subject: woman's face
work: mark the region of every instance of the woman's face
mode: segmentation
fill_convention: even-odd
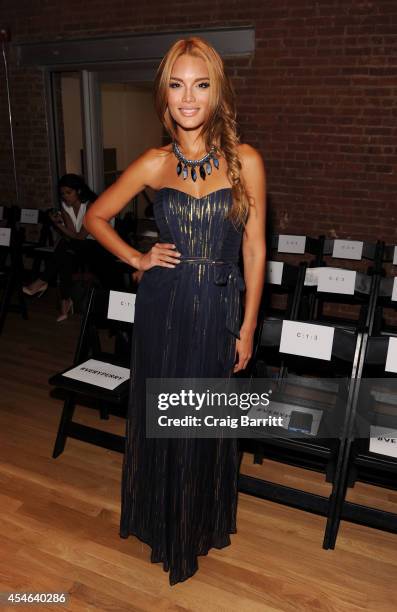
[[[168,96],[168,105],[169,111],[176,123],[184,129],[197,129],[203,124],[208,114],[210,95],[209,91],[210,85],[208,69],[204,60],[200,58],[187,55],[182,55],[175,62],[172,69],[169,85]]]
[[[72,206],[80,202],[80,199],[78,193],[75,189],[68,187],[64,186],[60,188],[60,192],[62,200],[64,201],[67,206]]]

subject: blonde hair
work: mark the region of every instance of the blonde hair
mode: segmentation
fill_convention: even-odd
[[[230,79],[225,73],[223,62],[221,58],[214,48],[204,40],[198,37],[190,37],[175,42],[168,51],[162,60],[157,71],[154,84],[155,107],[160,120],[173,140],[177,140],[176,125],[169,111],[167,102],[170,78],[172,69],[175,62],[180,56],[185,54],[203,59],[206,63],[208,69],[210,84],[209,112],[201,131],[207,150],[214,144],[218,155],[223,154],[226,160],[228,169],[227,175],[232,186],[233,205],[228,215],[235,224],[245,224],[248,212],[249,204],[248,195],[241,174],[241,164],[237,152],[237,147],[239,140],[237,133],[235,102],[235,96]]]

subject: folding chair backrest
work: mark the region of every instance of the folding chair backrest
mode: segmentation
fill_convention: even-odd
[[[374,318],[374,326],[373,335],[378,335],[382,334],[391,335],[397,335],[397,276],[392,277],[380,278],[379,282],[379,286],[376,298]],[[389,321],[386,320],[388,317]]]
[[[367,343],[367,348],[363,368],[363,377],[374,377],[378,378],[385,377],[397,377],[397,337],[383,335],[381,336],[369,336]]]
[[[90,291],[82,321],[81,329],[74,360],[75,365],[85,359],[91,358],[104,359],[118,365],[129,367],[130,345],[135,304],[135,294],[124,292],[103,290],[93,286]],[[109,352],[103,349],[100,335],[100,331],[108,331],[108,337],[114,337],[114,350]]]
[[[264,322],[262,331],[261,344],[266,361],[266,365],[259,378],[272,379],[275,389],[272,396],[280,405],[297,406],[300,412],[310,407],[313,418],[317,420],[317,429],[312,431],[310,435],[318,436],[316,443],[319,448],[312,452],[328,455],[329,449],[335,445],[335,439],[341,431],[345,432],[349,423],[351,402],[353,396],[354,386],[357,377],[363,337],[361,333],[355,334],[342,329],[299,321],[278,320],[269,320]],[[300,450],[296,448],[296,459],[299,464]]]
[[[343,239],[326,239],[324,241],[323,255],[327,265],[342,267],[352,267],[353,263],[368,261],[373,262],[367,270],[369,274],[378,271],[382,258],[382,242],[380,241],[373,243],[366,241]]]
[[[268,248],[271,255],[271,259],[278,260],[284,259],[284,256],[295,256],[299,255],[304,256],[315,256],[311,261],[311,265],[321,265],[324,237],[314,238],[306,235],[284,234],[273,234],[268,241]]]
[[[392,271],[393,267],[397,266],[397,245],[392,244],[388,244],[388,245],[384,242],[382,242],[382,247],[380,255],[380,262],[379,271],[383,275],[387,274],[386,268],[387,270],[388,268],[390,273]]]
[[[274,316],[277,318],[285,318],[292,319],[296,318],[298,304],[300,303],[304,275],[303,266],[295,266],[284,262],[269,260],[267,263],[265,282],[265,286],[263,294],[264,301],[263,306],[263,314],[265,317]],[[274,308],[273,301],[276,296],[284,296],[285,307]]]
[[[8,257],[10,253],[12,236],[11,235],[11,228],[4,227],[0,227],[0,269],[5,267],[6,262]]]
[[[358,335],[336,327],[315,324],[304,321],[291,321],[287,320],[281,321],[271,320],[264,323],[262,330],[261,345],[267,352],[269,365],[273,355],[275,365],[282,362],[288,367],[288,372],[321,374],[326,377],[343,376],[349,375],[353,372],[354,366],[357,362],[359,348]]]
[[[325,321],[328,317],[328,322],[349,329],[368,329],[372,322],[373,311],[372,304],[377,283],[376,275],[371,275],[352,269],[325,266],[307,268],[304,284],[306,293],[310,293],[312,297],[309,319],[315,321]],[[355,307],[358,312],[339,312],[340,307],[349,306],[351,311]],[[324,310],[327,305],[331,305],[331,314],[324,316]]]

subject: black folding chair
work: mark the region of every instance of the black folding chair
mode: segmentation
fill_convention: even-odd
[[[332,489],[329,497],[319,495],[280,484],[244,475],[240,475],[240,491],[269,500],[329,517],[330,504],[335,492],[336,475],[340,472],[344,451],[350,410],[362,340],[362,334],[333,327],[333,339],[330,360],[321,359],[299,355],[299,347],[295,350],[298,354],[280,353],[280,342],[284,325],[288,325],[287,321],[267,320],[262,327],[261,347],[266,355],[268,366],[272,365],[279,373],[272,376],[277,379],[279,392],[277,396],[276,408],[291,418],[293,412],[299,412],[299,416],[311,414],[313,419],[317,419],[317,430],[313,429],[310,436],[297,438],[287,431],[279,437],[269,437],[261,439],[240,439],[240,444],[243,450],[253,453],[257,463],[269,459],[324,473],[327,481],[331,483]],[[320,333],[323,326],[317,324],[312,326],[311,331]],[[301,321],[293,321],[297,327],[306,324]]]
[[[323,255],[324,235],[317,238],[303,235],[287,234],[271,234],[267,241],[267,246],[270,260],[283,261],[295,265],[298,263],[303,262],[310,266],[317,266],[322,265]],[[298,257],[301,262],[296,262]]]
[[[290,234],[273,234],[268,239],[269,261],[273,261],[284,262],[291,265],[305,265],[308,267],[324,266],[323,259],[324,235],[317,238],[311,236]],[[299,302],[300,306],[301,317],[307,319],[312,308],[312,293],[303,287],[303,291],[300,296]]]
[[[267,270],[265,280],[265,285],[259,310],[258,320],[259,322],[255,333],[253,354],[245,371],[245,377],[264,377],[268,376],[268,371],[266,363],[266,351],[262,348],[261,341],[263,326],[267,320],[278,319],[296,320],[301,299],[305,274],[306,264],[302,263],[298,266],[294,266],[290,264],[271,260],[267,262]],[[284,304],[274,304],[281,299],[283,300]]]
[[[375,276],[381,274],[381,267],[383,248],[383,244],[380,240],[375,244],[361,241],[329,239],[325,239],[323,249],[323,260],[320,266],[312,266],[307,269],[303,292],[303,296],[309,295],[310,307],[309,316],[307,317],[307,309],[299,311],[299,316],[306,319],[336,326],[346,329],[365,331],[369,327],[376,282]],[[361,269],[365,260],[369,260],[373,263],[365,270]],[[327,315],[325,312],[326,306],[331,306]]]
[[[397,316],[397,304],[396,295],[397,289],[393,289],[397,286],[397,277],[380,278],[378,294],[376,301],[374,316],[374,326],[373,335],[397,336],[397,325],[395,321]]]
[[[291,319],[296,318],[297,310],[297,306],[301,300],[302,283],[303,275],[302,269],[305,265],[296,266],[283,262],[272,260],[267,261],[267,268],[265,280],[265,285],[261,307],[266,318]]]
[[[93,287],[90,291],[86,309],[83,318],[75,355],[72,366],[51,377],[49,383],[65,396],[63,408],[53,453],[53,458],[57,457],[63,452],[67,438],[69,437],[123,453],[125,437],[114,434],[73,421],[74,412],[77,402],[99,410],[102,419],[108,419],[110,414],[125,417],[128,397],[129,380],[122,382],[113,389],[105,388],[99,384],[64,376],[92,359],[102,364],[98,371],[88,364],[82,366],[95,371],[99,377],[108,375],[105,371],[107,366],[112,365],[130,369],[130,345],[132,325],[122,317],[116,318],[108,316],[110,298],[120,301],[123,311],[133,312],[135,298],[135,294],[102,290]],[[100,335],[101,330],[113,339],[113,351],[104,350]]]
[[[2,227],[0,230],[0,334],[3,329],[8,311],[16,312],[21,314],[24,319],[28,319],[27,307],[22,290],[23,262],[16,232],[11,228]],[[17,303],[12,302],[12,296],[16,296]]]
[[[304,286],[303,295],[311,294],[309,315],[305,316],[307,312],[307,307],[303,310],[301,305],[299,311],[299,317],[312,321],[339,327],[354,331],[358,330],[363,331],[370,325],[370,314],[376,283],[376,275],[369,275],[358,271],[341,268],[323,266],[314,268],[307,268]],[[354,311],[350,317],[339,310],[341,306],[351,306]],[[326,305],[332,305],[335,314],[324,314]],[[341,287],[344,283],[347,287]]]
[[[52,257],[55,249],[56,238],[49,215],[51,209],[47,210],[40,210],[38,222],[41,226],[38,239],[34,241],[25,240],[23,244],[23,251],[26,256],[32,258],[32,274],[33,278],[39,277],[42,263]]]
[[[348,428],[346,444],[341,468],[334,492],[334,496],[324,541],[324,548],[334,548],[341,520],[346,520],[391,532],[397,533],[397,513],[374,507],[351,502],[346,499],[347,488],[358,481],[397,491],[397,358],[391,357],[392,372],[385,371],[390,341],[397,343],[397,338],[382,336],[370,336],[365,333],[359,362],[358,373]],[[374,440],[385,442],[375,447]],[[396,451],[392,452],[393,443]]]
[[[335,263],[351,266],[353,262],[365,262],[366,266],[366,273],[370,275],[380,271],[382,259],[382,244],[380,240],[375,243],[366,241],[362,241],[346,239],[331,239],[325,238],[324,240],[322,253],[324,265],[329,265],[334,266]]]

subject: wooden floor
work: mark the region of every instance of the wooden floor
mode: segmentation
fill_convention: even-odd
[[[29,321],[24,321],[18,314],[10,314],[0,341],[1,372],[0,451],[0,591],[66,592],[70,594],[69,606],[39,606],[35,609],[101,610],[124,611],[136,610],[261,611],[397,611],[397,536],[343,522],[335,551],[322,550],[325,518],[239,494],[238,533],[231,536],[232,545],[199,558],[199,572],[192,578],[171,588],[160,564],[150,564],[150,549],[135,538],[121,539],[118,534],[120,495],[121,455],[72,440],[68,442],[64,453],[55,461],[51,455],[62,404],[49,396],[48,377],[70,363],[79,326],[78,315],[60,325],[55,322],[55,294],[50,290],[44,297],[29,301]],[[269,462],[262,466],[252,465],[252,457],[246,454],[242,471],[321,492],[329,491],[321,476]],[[397,511],[397,493],[358,484],[348,496],[357,501],[369,500],[385,508]],[[98,424],[97,414],[79,407],[77,414],[81,422]],[[101,421],[103,428],[124,433],[124,422],[114,417],[108,422]]]

